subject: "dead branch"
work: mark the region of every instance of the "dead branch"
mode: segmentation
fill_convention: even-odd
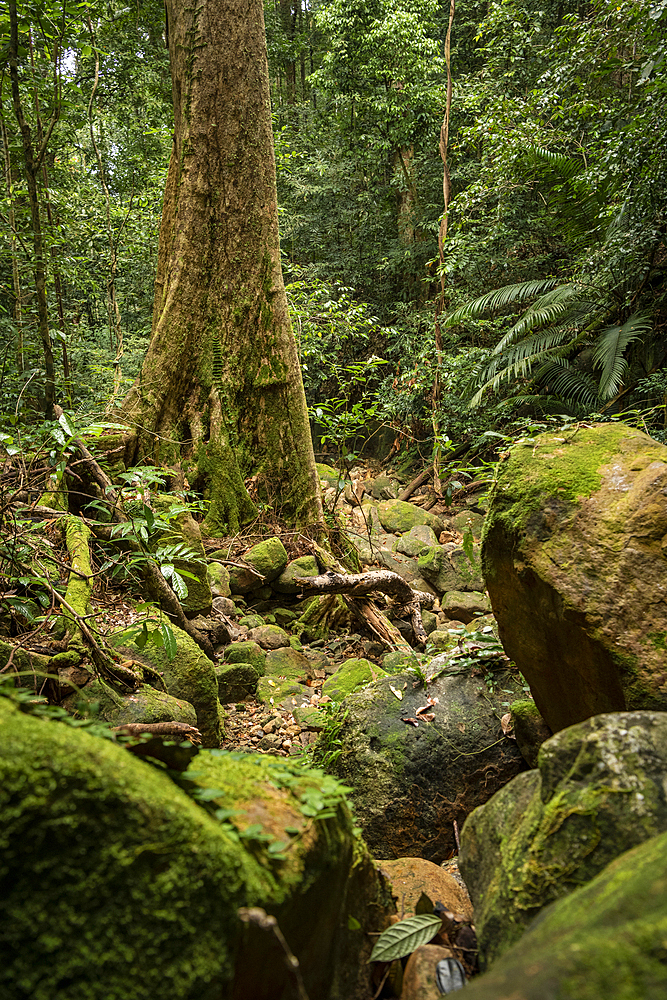
[[[416,642],[422,646],[426,644],[427,637],[422,624],[420,604],[432,605],[434,600],[432,595],[413,590],[399,575],[388,570],[372,571],[360,574],[346,574],[331,570],[317,577],[298,577],[294,580],[305,591],[315,593],[338,593],[355,598],[364,597],[373,592],[381,592],[388,595],[409,614]],[[387,642],[385,626],[383,640]],[[392,639],[390,644],[396,644],[396,640]],[[363,614],[367,618],[367,607]]]
[[[113,727],[113,731],[121,732],[131,736],[146,734],[167,737],[172,736],[185,738],[196,744],[201,743],[201,734],[198,729],[187,724],[174,721],[157,723],[128,723],[121,726]]]
[[[401,501],[407,501],[418,488],[423,485],[433,473],[433,462],[431,465],[423,471],[414,479],[410,483],[403,491],[398,498]]]

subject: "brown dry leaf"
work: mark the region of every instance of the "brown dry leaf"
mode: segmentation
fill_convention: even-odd
[[[465,724],[461,723],[457,723],[457,727],[461,733],[465,733],[466,729],[466,728]]]
[[[511,713],[507,713],[501,717],[501,727],[504,734],[510,738],[516,739],[516,737],[512,731],[513,727],[511,719]]]
[[[414,727],[418,727],[419,723],[419,722],[416,718],[410,717],[406,717],[401,719],[404,723],[413,725]]]
[[[434,713],[426,713],[422,715],[421,714],[420,718],[426,721],[430,722],[434,721],[435,717]]]

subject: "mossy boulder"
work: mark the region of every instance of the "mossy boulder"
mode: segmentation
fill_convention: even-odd
[[[265,584],[272,583],[285,569],[288,562],[288,556],[280,537],[274,536],[252,546],[244,555],[244,561],[250,564],[263,578]]]
[[[197,715],[197,726],[202,734],[204,747],[220,747],[221,725],[219,712],[218,687],[213,664],[187,633],[170,623],[176,643],[176,652],[173,659],[169,659],[164,646],[156,646],[148,643],[140,651],[132,641],[133,633],[130,629],[113,636],[113,645],[136,661],[147,666],[158,674],[168,693],[174,698],[188,702],[194,707]],[[152,683],[152,675],[146,671],[145,678],[148,683]]]
[[[325,681],[321,692],[337,702],[343,701],[347,695],[376,680],[380,677],[387,676],[384,670],[365,658],[352,658],[343,662],[334,674]]]
[[[463,533],[468,529],[470,529],[474,538],[478,540],[481,536],[485,519],[485,515],[477,512],[468,510],[469,511],[462,511],[453,517],[451,523],[456,530]]]
[[[408,502],[393,499],[380,502],[377,509],[380,522],[382,526],[386,531],[396,534],[404,534],[417,525],[429,525],[438,536],[443,529],[443,523],[440,518]]]
[[[342,474],[332,467],[324,463],[315,463],[317,472],[320,480],[325,482],[326,486],[337,488],[344,478]]]
[[[613,1000],[662,1000],[667,994],[667,963],[665,959],[665,929],[667,922],[667,834],[663,833],[618,857],[586,885],[545,909],[529,928],[518,943],[494,964],[489,972],[471,981],[465,989],[466,1000]]]
[[[394,545],[395,551],[413,557],[417,557],[431,547],[438,545],[438,538],[432,528],[426,524],[413,526],[407,534],[400,536]]]
[[[667,673],[664,666],[667,643],[667,597],[665,593],[667,518],[667,448],[637,430],[618,423],[584,427],[561,434],[546,434],[510,450],[509,458],[501,464],[483,534],[482,559],[485,578],[504,647],[528,680],[538,708],[554,732],[598,713],[640,709],[667,710]]]
[[[255,694],[260,674],[256,668],[250,663],[237,662],[230,664],[225,664],[215,667],[215,672],[217,680],[219,701],[223,704],[240,701]]]
[[[231,592],[230,585],[230,577],[229,570],[220,562],[214,561],[208,563],[207,568],[208,581],[213,597],[221,597],[226,598],[230,597]]]
[[[538,755],[538,769],[520,775],[469,817],[462,832],[460,866],[475,906],[475,919],[482,963],[490,963],[516,941],[541,908],[590,880],[620,853],[667,829],[667,798],[663,780],[667,766],[667,714],[646,712],[600,715],[556,734],[542,745]]]
[[[449,619],[469,623],[479,617],[491,611],[491,606],[488,597],[482,592],[449,591],[445,593],[441,602],[441,608]]]
[[[479,548],[474,548],[472,563],[461,547],[452,548],[436,545],[423,552],[418,559],[418,571],[440,594],[452,591],[481,591],[484,587],[478,556]]]
[[[274,650],[283,647],[288,647],[290,638],[289,634],[279,626],[263,624],[257,627],[253,627],[248,633],[248,639],[258,644],[262,649],[269,650]]]
[[[305,555],[291,561],[286,568],[276,580],[272,583],[273,589],[282,594],[295,594],[302,588],[298,584],[294,582],[296,577],[318,576],[320,572],[317,561],[313,555]]]
[[[135,692],[122,694],[98,678],[93,678],[78,692],[68,696],[62,704],[70,713],[78,713],[85,718],[96,717],[115,726],[131,723],[154,723],[172,721],[180,722],[197,727],[197,716],[194,707],[185,700],[176,698],[147,684],[141,685]]]
[[[408,671],[379,679],[345,698],[346,711],[340,732],[342,751],[334,764],[335,772],[353,787],[352,798],[366,840],[376,857],[389,858],[419,855],[438,864],[455,850],[453,820],[461,827],[466,816],[526,766],[514,740],[503,737],[500,721],[508,696],[504,689],[520,693],[519,686],[508,673],[498,671],[496,691],[490,693],[480,680],[467,675],[441,676],[432,681],[426,690],[415,685],[416,673]],[[437,700],[427,710],[434,715],[433,721],[420,720],[416,710],[427,707],[427,696]]]
[[[222,823],[161,772],[114,743],[69,726],[24,715],[0,697],[0,806],[3,818],[0,831],[0,994],[14,1000],[126,1000],[127,996],[155,997],[167,995],[175,1000],[267,1000],[288,994],[290,985],[283,954],[263,932],[240,923],[238,907],[261,906],[274,916],[298,958],[308,994],[330,1000],[358,1000],[370,992],[367,960],[373,933],[382,929],[389,907],[382,883],[358,838],[338,785],[320,773],[304,771],[272,758],[202,752],[196,760],[197,783],[217,793],[210,802],[231,817]],[[362,929],[347,930],[350,913]]]
[[[248,663],[252,664],[260,675],[264,673],[266,657],[266,653],[256,642],[244,640],[235,642],[226,647],[224,651],[224,658],[227,663]]]

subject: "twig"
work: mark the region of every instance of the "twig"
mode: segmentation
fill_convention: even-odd
[[[301,973],[299,961],[291,950],[278,925],[276,918],[259,907],[242,907],[236,912],[243,923],[252,924],[265,931],[272,932],[283,950],[285,955],[285,963],[290,974],[294,980],[299,1000],[309,1000]]]

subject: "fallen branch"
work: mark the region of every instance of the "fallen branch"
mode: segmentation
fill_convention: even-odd
[[[401,501],[407,501],[418,488],[423,485],[433,473],[433,462],[431,465],[423,471],[414,479],[410,483],[397,498]]]
[[[427,637],[422,624],[420,604],[432,605],[434,600],[432,595],[413,590],[399,575],[388,570],[372,571],[360,574],[347,574],[331,570],[317,577],[298,577],[294,579],[304,592],[317,593],[338,593],[354,598],[364,597],[373,592],[381,592],[387,594],[409,614],[415,639],[418,645],[426,645]],[[368,617],[365,609],[364,618]]]
[[[194,743],[201,743],[201,734],[198,729],[187,724],[174,721],[155,723],[129,723],[119,726],[113,727],[113,731],[122,732],[131,736],[146,734],[167,737],[171,736],[178,737],[183,737]]]

